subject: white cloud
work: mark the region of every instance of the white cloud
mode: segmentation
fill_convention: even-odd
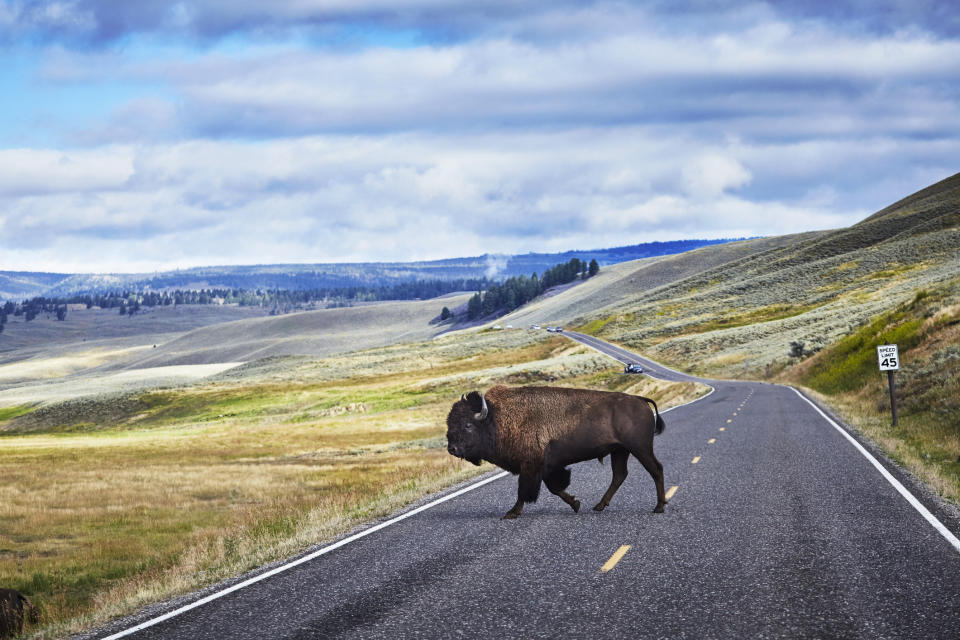
[[[516,253],[598,247],[677,238],[775,234],[856,222],[864,211],[820,208],[814,200],[753,202],[731,193],[751,176],[733,156],[749,156],[753,150],[745,145],[703,153],[696,147],[684,147],[683,139],[659,138],[636,128],[491,136],[487,134],[444,136],[409,134],[394,136],[326,136],[252,143],[203,141],[112,150],[114,172],[103,171],[99,185],[78,185],[84,172],[59,179],[58,186],[27,196],[8,194],[0,199],[8,214],[0,231],[0,244],[15,250],[4,253],[2,269],[40,268],[74,271],[173,267],[200,264],[427,259],[484,253]],[[92,152],[86,158],[92,168],[103,160]],[[673,155],[653,158],[649,152],[670,149]],[[50,164],[38,164],[38,176]]]
[[[424,259],[473,254],[563,250],[682,238],[775,234],[844,225],[956,170],[960,108],[960,40],[914,27],[898,30],[857,28],[760,2],[729,8],[693,6],[691,16],[673,6],[602,2],[583,5],[410,1],[393,13],[382,3],[274,3],[265,18],[263,4],[190,2],[109,13],[116,3],[76,2],[0,4],[0,25],[42,24],[51,32],[124,45],[79,47],[66,36],[37,52],[39,95],[77,105],[95,114],[71,121],[72,130],[45,131],[82,148],[0,150],[0,269],[125,269],[217,263]],[[209,45],[186,48],[178,38],[137,40],[140,33],[166,33],[171,24]],[[361,44],[336,45],[349,30],[365,31]],[[100,90],[111,99],[98,117],[90,96]],[[405,28],[420,35],[397,46]]]
[[[748,183],[752,177],[752,173],[733,157],[717,153],[705,153],[694,158],[681,169],[682,177],[687,193],[698,199],[716,198],[728,190],[738,188]]]

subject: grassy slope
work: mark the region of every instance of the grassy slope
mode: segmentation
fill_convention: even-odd
[[[455,307],[466,302],[470,295],[446,296],[440,300],[389,302],[345,308],[302,312],[281,316],[222,323],[197,329],[163,345],[145,357],[124,365],[135,368],[189,364],[247,361],[278,355],[310,355],[317,356],[402,342],[410,342],[428,339],[442,331],[442,327],[430,322],[438,317],[443,306]]]
[[[675,365],[710,374],[730,376],[761,375],[769,364],[774,370],[790,365],[789,342],[804,342],[809,350],[834,342],[881,313],[912,299],[918,290],[943,285],[960,275],[960,180],[956,175],[922,197],[914,196],[850,228],[815,235],[784,246],[747,255],[674,282],[647,290],[641,281],[633,298],[614,306],[590,312],[585,309],[578,321],[603,337],[634,346]]]

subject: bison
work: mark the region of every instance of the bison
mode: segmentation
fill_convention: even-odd
[[[34,624],[38,623],[39,614],[38,610],[29,600],[16,590],[5,588],[0,588],[0,639],[12,638],[18,636],[22,633],[22,628],[25,616]]]
[[[655,480],[658,502],[653,512],[662,513],[666,503],[662,465],[653,454],[653,436],[663,431],[665,425],[653,400],[621,393],[555,387],[516,387],[494,386],[484,395],[473,391],[454,403],[447,417],[448,453],[477,465],[485,460],[519,476],[517,502],[503,517],[507,519],[518,518],[525,502],[536,502],[542,482],[578,513],[581,502],[565,491],[570,482],[569,465],[610,455],[612,463],[612,482],[594,510],[603,511],[626,477],[628,456],[632,453]]]

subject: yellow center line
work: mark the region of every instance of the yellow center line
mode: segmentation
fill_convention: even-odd
[[[678,485],[673,485],[675,486],[671,486],[666,492],[665,495],[665,499],[669,501],[675,494],[678,489]]]
[[[600,570],[603,574],[613,569],[619,561],[620,561],[630,548],[630,545],[622,545],[607,561]]]
[[[719,431],[725,431],[725,427],[721,427],[720,426]]]
[[[692,464],[696,464],[700,461],[701,457],[702,456],[697,456],[693,458],[691,462]]]
[[[710,444],[712,444],[716,442],[716,438],[712,438],[708,440],[709,445]]]
[[[732,422],[732,419],[726,419],[728,420],[725,422],[730,423]]]

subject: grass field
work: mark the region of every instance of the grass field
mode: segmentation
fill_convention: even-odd
[[[546,339],[543,334],[517,331],[454,336],[428,343],[395,346],[325,359],[269,359],[211,382],[191,386],[56,403],[39,410],[9,409],[1,414],[0,473],[6,480],[0,489],[0,582],[26,592],[40,604],[45,619],[36,637],[58,637],[133,610],[147,603],[182,593],[294,553],[459,480],[484,471],[450,456],[445,450],[445,417],[451,403],[466,391],[499,382],[563,384],[646,393],[665,406],[687,401],[704,390],[693,385],[671,385],[619,374],[609,359],[561,338]]]

